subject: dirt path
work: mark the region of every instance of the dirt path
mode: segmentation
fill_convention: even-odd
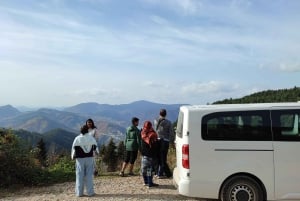
[[[30,188],[25,188],[17,192],[13,192],[0,193],[0,200],[33,201],[53,201],[51,200],[60,201],[64,200],[67,201],[78,200],[82,201],[91,200],[109,200],[113,201],[118,200],[152,200],[150,201],[159,200],[187,200],[191,201],[194,200],[203,201],[207,201],[203,199],[188,198],[180,195],[173,185],[172,179],[155,179],[154,182],[159,184],[159,187],[153,187],[149,189],[143,185],[142,181],[140,176],[132,176],[130,177],[97,177],[95,180],[95,189],[96,195],[93,197],[88,197],[86,196],[78,198],[75,195],[74,190],[75,182],[69,182],[46,187]]]

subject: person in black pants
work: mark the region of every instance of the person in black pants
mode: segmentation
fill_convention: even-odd
[[[166,117],[167,113],[165,109],[161,109],[159,114],[159,118],[154,121],[154,126],[155,126],[159,141],[159,150],[158,167],[157,174],[158,178],[163,178],[164,176],[168,177],[168,178],[172,176],[172,173],[167,163],[167,156],[169,148],[169,143],[174,140],[174,133],[173,129],[172,124]]]

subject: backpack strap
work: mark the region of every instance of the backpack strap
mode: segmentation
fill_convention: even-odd
[[[158,130],[159,126],[160,126],[161,122],[165,120],[164,118],[160,118],[158,121],[158,122],[156,126],[156,130]]]

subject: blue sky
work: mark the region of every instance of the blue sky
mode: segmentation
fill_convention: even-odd
[[[113,104],[129,103],[138,100],[144,100],[169,104],[173,103],[204,104],[227,98],[238,98],[261,90],[290,88],[300,85],[300,1],[296,0],[146,0],[25,0],[0,1],[0,52],[1,92],[0,105],[27,106],[31,107],[70,106],[84,102],[93,102]]]

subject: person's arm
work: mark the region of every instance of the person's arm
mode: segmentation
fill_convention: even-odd
[[[73,160],[75,157],[75,143],[77,139],[77,137],[76,137],[73,142],[71,152],[71,159]]]
[[[93,141],[95,147],[94,152],[97,154],[99,154],[99,150],[97,141],[93,138],[94,143]]]
[[[141,150],[140,147],[141,149],[141,132],[138,128],[137,130],[137,137],[138,149]]]
[[[124,144],[124,145],[126,149],[126,145],[128,134],[128,127],[126,130]]]
[[[94,131],[94,136],[97,142],[99,140],[100,136],[100,134],[97,128],[95,128]]]

